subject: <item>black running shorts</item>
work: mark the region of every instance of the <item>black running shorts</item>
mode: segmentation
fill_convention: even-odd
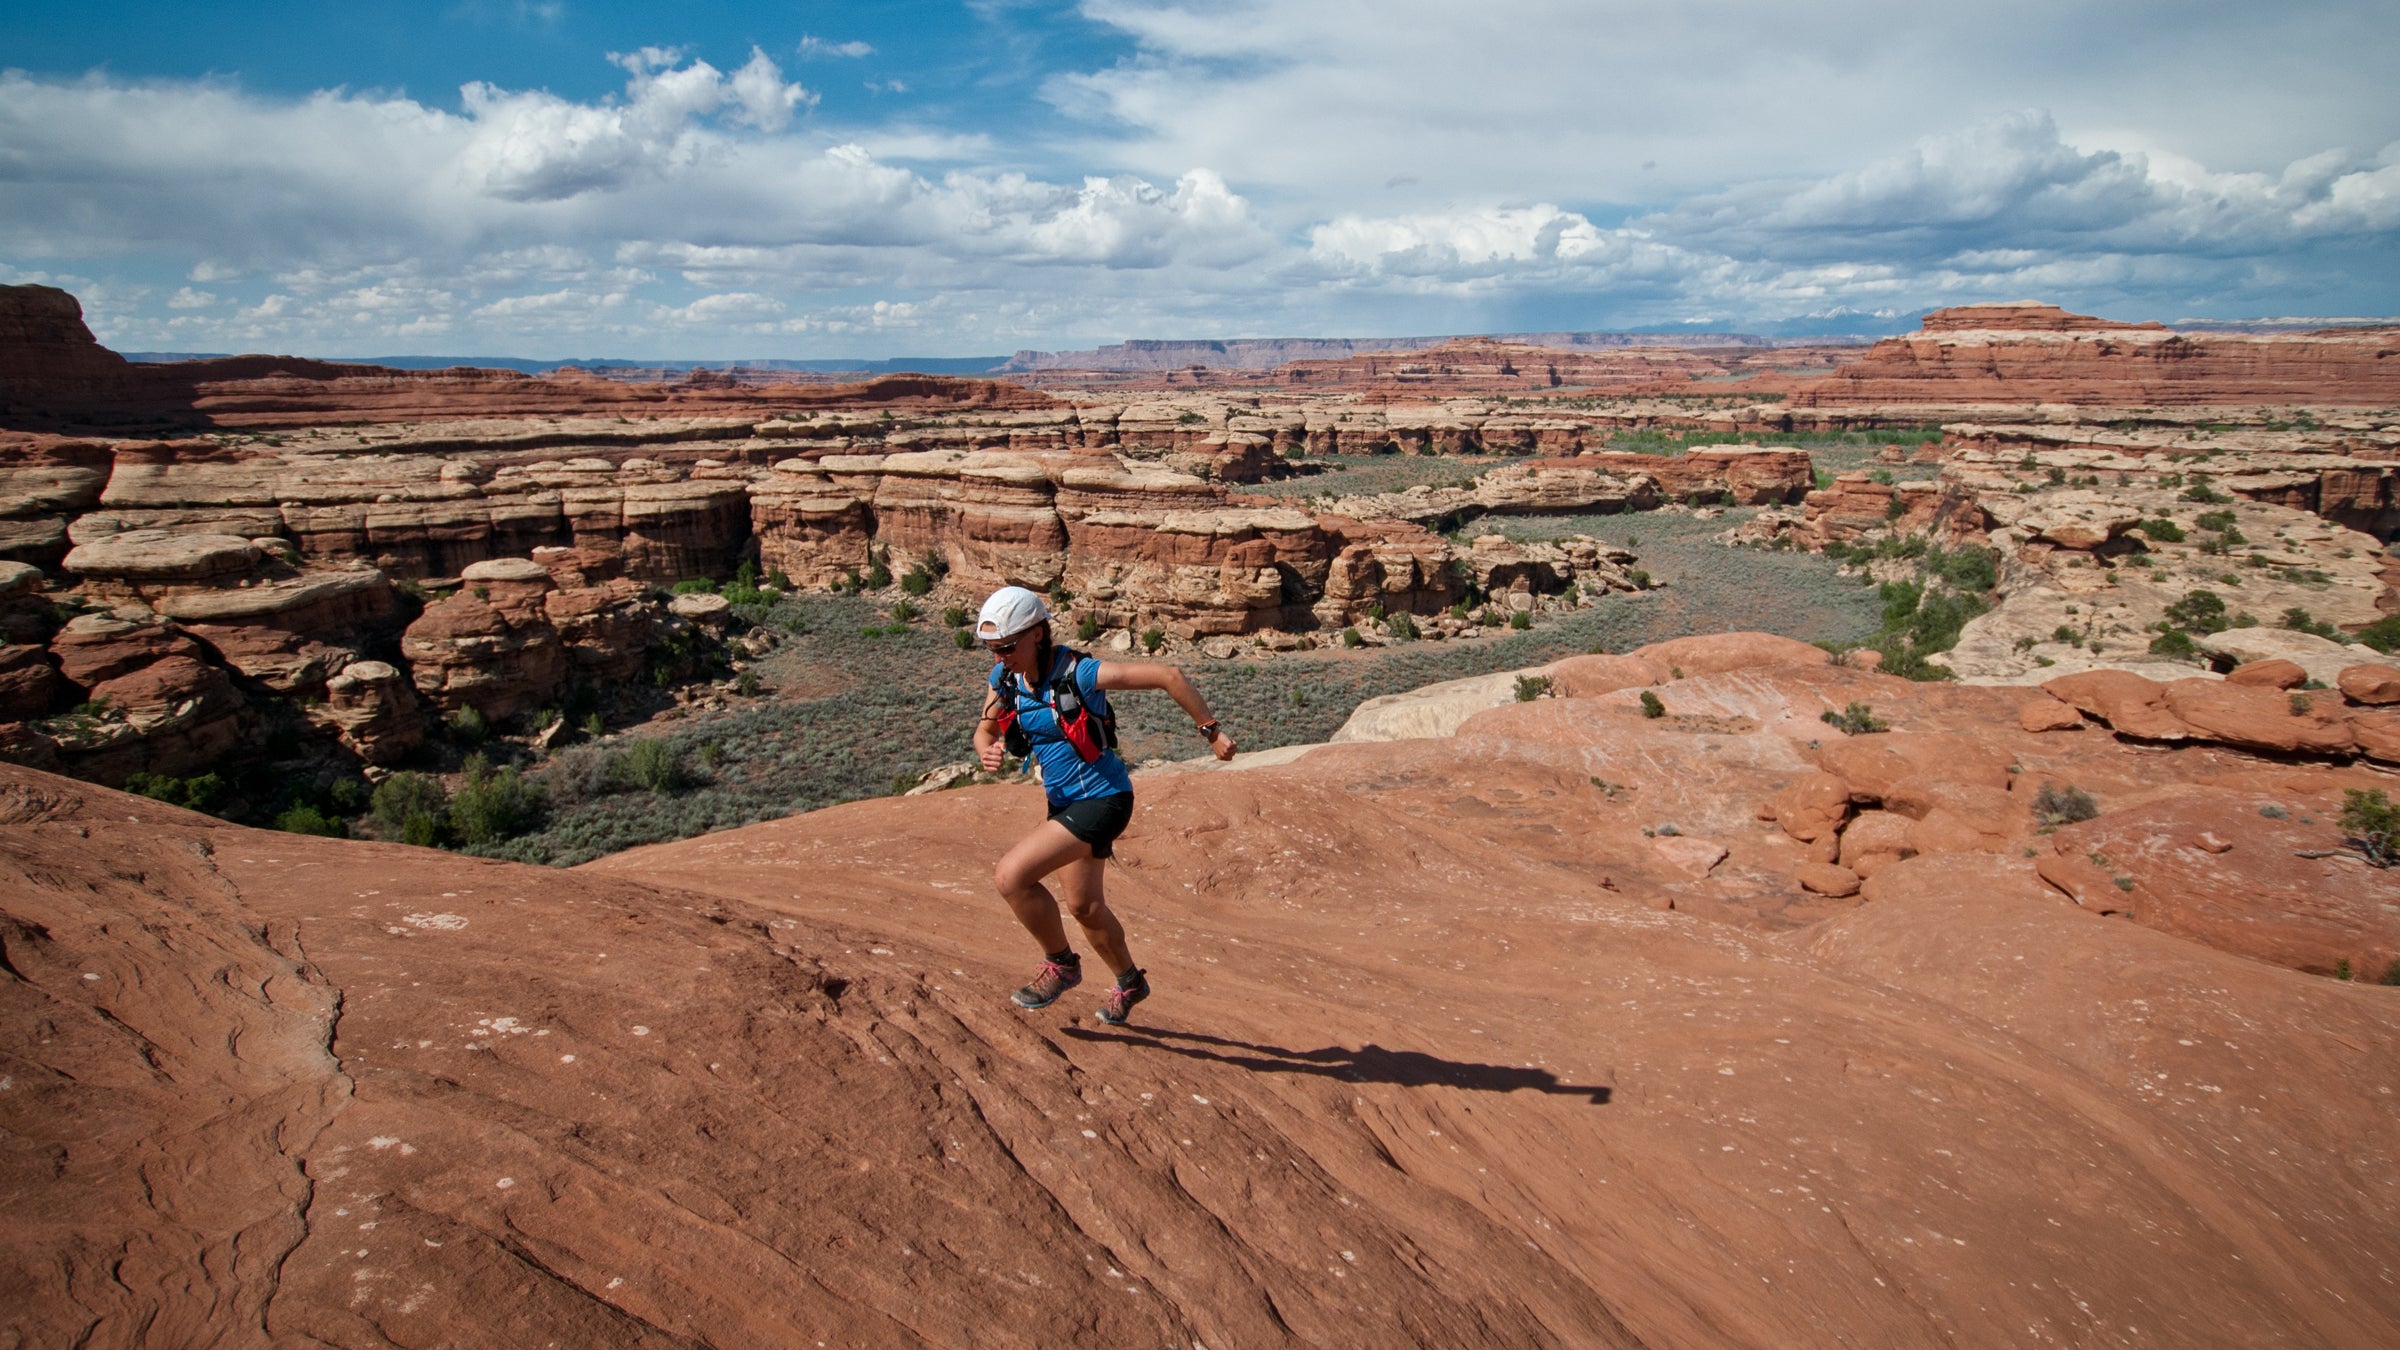
[[[1057,804],[1049,811],[1049,819],[1059,822],[1074,836],[1090,845],[1094,857],[1107,858],[1113,855],[1113,842],[1125,829],[1131,820],[1134,798],[1130,792]]]

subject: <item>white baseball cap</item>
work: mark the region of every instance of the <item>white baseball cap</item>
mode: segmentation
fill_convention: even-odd
[[[996,591],[982,604],[976,629],[978,641],[988,642],[1003,640],[1047,622],[1051,616],[1041,596],[1028,588],[1009,585]]]

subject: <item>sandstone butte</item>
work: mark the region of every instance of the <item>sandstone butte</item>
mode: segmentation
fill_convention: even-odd
[[[2020,729],[2036,688],[1907,685],[1784,640],[1731,634],[1549,666],[1559,696],[1519,704],[1480,685],[1412,697],[1437,734],[1379,740],[1372,704],[1347,740],[1220,768],[1150,770],[1111,887],[1158,992],[1124,1031],[1091,1021],[1089,987],[1040,1014],[1009,1005],[1026,946],[986,888],[993,858],[1039,808],[1029,786],[875,800],[617,856],[564,874],[399,847],[259,832],[43,773],[0,767],[8,1017],[6,1254],[11,1327],[25,1344],[1266,1345],[2385,1345],[2400,1313],[2392,1094],[2400,1082],[2400,991],[2303,971],[2400,955],[2399,884],[2339,851],[2340,790],[2388,779],[2327,759],[2125,739],[2080,715],[2053,732]],[[2042,835],[2028,802],[2053,781],[2091,792],[2096,818]],[[1895,730],[1845,739],[1819,712],[1868,700]]]

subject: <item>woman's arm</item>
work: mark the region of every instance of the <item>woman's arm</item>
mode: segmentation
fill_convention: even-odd
[[[998,691],[987,690],[987,696],[973,735],[973,741],[979,761],[987,772],[998,772],[1004,765],[1004,747],[997,720],[1001,705]]]
[[[1179,667],[1158,663],[1100,662],[1094,682],[1101,690],[1160,690],[1167,693],[1201,727],[1214,727],[1215,720],[1204,699]],[[1235,751],[1235,742],[1220,726],[1208,737],[1212,752],[1221,760],[1231,760]]]

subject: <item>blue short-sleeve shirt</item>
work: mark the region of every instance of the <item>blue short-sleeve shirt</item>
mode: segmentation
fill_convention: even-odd
[[[1051,706],[1047,680],[1041,688],[1029,689],[1000,665],[995,665],[987,683],[1005,699],[1013,696],[1019,724],[1030,741],[1033,759],[1039,767],[1047,799],[1053,805],[1132,792],[1128,770],[1115,750],[1105,750],[1098,760],[1087,764],[1060,730],[1059,718]],[[1112,713],[1106,692],[1097,685],[1099,660],[1062,646],[1055,650],[1049,680],[1064,674],[1071,664],[1077,692],[1096,716]]]

